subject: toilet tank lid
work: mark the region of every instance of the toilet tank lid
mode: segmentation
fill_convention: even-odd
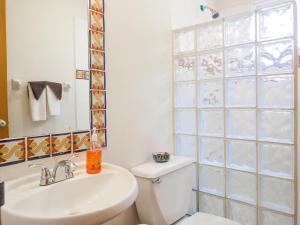
[[[172,156],[169,161],[170,162],[162,163],[157,163],[153,161],[142,164],[131,169],[131,171],[135,176],[145,178],[151,179],[160,177],[169,173],[187,166],[193,163],[193,161],[191,158],[175,156]]]

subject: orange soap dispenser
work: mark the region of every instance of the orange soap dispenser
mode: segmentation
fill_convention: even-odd
[[[89,150],[87,150],[86,155],[86,172],[89,174],[97,174],[101,172],[102,154],[102,150],[101,150],[98,142],[98,138],[96,132],[96,128],[94,128],[93,131],[91,139],[91,146]]]

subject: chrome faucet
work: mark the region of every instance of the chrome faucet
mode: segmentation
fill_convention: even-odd
[[[60,161],[56,164],[54,168],[52,174],[50,171],[47,167],[42,164],[32,164],[28,166],[31,168],[35,168],[39,167],[42,169],[41,171],[40,186],[46,186],[69,179],[74,177],[73,171],[74,172],[78,166],[72,161],[72,159],[79,156],[78,152],[77,154],[73,154],[69,159]]]

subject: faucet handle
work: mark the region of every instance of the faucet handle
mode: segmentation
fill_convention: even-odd
[[[71,161],[72,159],[77,158],[79,157],[79,153],[74,153],[67,159]]]
[[[45,165],[41,164],[29,164],[28,167],[31,168],[39,168],[46,169],[47,167]]]
[[[78,158],[79,157],[79,153],[75,153],[71,155],[67,161],[69,161],[71,165],[71,172],[74,172],[78,167],[79,166],[75,163],[73,161],[74,158]]]
[[[53,178],[49,169],[45,165],[41,164],[31,164],[27,166],[30,168],[40,168],[42,169],[41,172],[40,186],[45,186],[50,184],[53,183]]]

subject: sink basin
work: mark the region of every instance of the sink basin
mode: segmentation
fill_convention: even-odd
[[[103,163],[102,173],[94,175],[89,175],[85,173],[85,169],[83,163],[80,167],[74,174],[74,178],[58,183],[43,187],[39,186],[39,182],[40,174],[35,174],[10,181],[6,183],[6,203],[2,209],[2,225],[97,225],[101,224],[113,218],[121,213],[134,203],[138,193],[137,183],[133,175],[125,169],[111,164]]]

